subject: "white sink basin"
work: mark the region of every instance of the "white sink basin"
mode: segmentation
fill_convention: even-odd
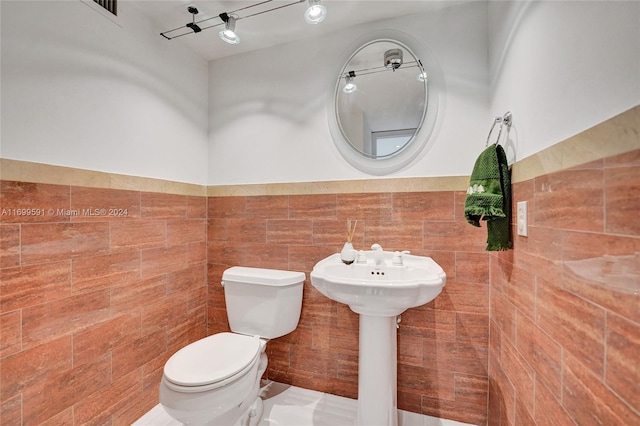
[[[397,426],[397,316],[409,308],[424,305],[438,296],[445,284],[446,275],[441,267],[431,258],[383,251],[379,244],[373,244],[372,251],[360,252],[355,262],[348,265],[342,262],[340,254],[334,254],[318,262],[310,274],[312,285],[328,298],[348,305],[355,312],[359,314],[358,407],[355,425],[362,426],[380,425]],[[352,261],[354,256],[349,256],[348,260]]]
[[[446,275],[441,267],[429,257],[415,256],[407,254],[402,255],[402,265],[392,265],[393,252],[384,252],[384,262],[377,266],[373,263],[373,252],[368,250],[365,254],[368,263],[354,263],[347,265],[342,262],[339,254],[332,255],[318,262],[310,274],[312,285],[328,298],[349,305],[353,311],[360,314],[378,316],[396,316],[409,308],[423,305],[431,301],[441,292],[446,280]]]

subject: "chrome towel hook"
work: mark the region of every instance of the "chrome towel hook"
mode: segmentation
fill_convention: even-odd
[[[490,138],[491,140],[491,135],[495,128],[496,124],[500,123],[497,139],[493,144],[495,145],[499,144],[502,131],[505,125],[508,133],[512,124],[512,115],[510,110],[501,117],[495,117],[486,141],[485,148],[489,146]]]

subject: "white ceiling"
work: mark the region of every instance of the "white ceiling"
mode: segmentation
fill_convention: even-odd
[[[159,33],[183,26],[189,34],[170,40],[164,40],[168,43],[181,43],[191,49],[206,60],[211,60],[324,34],[344,29],[354,25],[384,20],[393,17],[423,12],[462,2],[457,0],[322,0],[328,11],[327,19],[317,25],[306,24],[303,15],[308,5],[307,0],[264,14],[242,19],[247,15],[260,11],[293,3],[298,0],[273,0],[261,5],[237,13],[240,17],[236,24],[236,30],[242,41],[237,45],[230,45],[217,38],[222,25],[208,29],[204,27],[222,23],[217,16],[224,12],[230,12],[251,5],[257,4],[264,0],[247,1],[243,0],[150,0],[148,1],[126,1],[125,7],[134,7],[147,16],[158,31],[158,37],[162,37]],[[214,18],[198,25],[204,30],[199,33],[193,33],[184,26],[192,20],[192,16],[188,11],[188,6],[195,6],[199,12],[196,16],[196,22],[209,18]],[[180,30],[172,34],[180,34]]]

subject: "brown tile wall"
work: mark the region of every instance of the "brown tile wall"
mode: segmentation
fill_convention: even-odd
[[[442,294],[433,302],[425,306],[408,310],[403,314],[398,339],[398,401],[401,409],[478,424],[486,422],[488,378],[489,306],[489,254],[485,252],[486,230],[467,225],[462,215],[465,193],[445,191],[304,195],[210,197],[208,217],[209,307],[209,334],[228,330],[221,279],[224,269],[235,264],[301,271],[306,273],[301,320],[297,329],[287,336],[271,341],[267,347],[269,358],[268,377],[277,381],[357,399],[358,316],[346,306],[326,298],[311,286],[309,275],[316,261],[340,250],[345,241],[346,219],[359,220],[353,242],[356,249],[365,249],[378,242],[387,250],[409,250],[414,254],[432,256],[447,272],[447,284]]]
[[[636,150],[514,184],[514,202],[526,200],[529,204],[529,237],[515,237],[515,250],[493,254],[490,259],[490,328],[491,334],[489,364],[489,417],[491,425],[640,425],[640,256],[640,150]]]
[[[70,424],[129,424],[157,404],[159,382],[164,362],[175,350],[206,335],[206,197],[5,181],[0,182],[0,421],[2,425]],[[122,216],[82,214],[84,209],[102,209],[127,209]]]
[[[200,196],[0,180],[0,283],[0,424],[128,424],[157,403],[162,366],[171,353],[195,339],[228,329],[220,280],[224,268],[235,264],[305,271],[307,275],[301,320],[297,331],[268,343],[270,379],[355,398],[357,391],[358,317],[347,308],[315,292],[307,277],[316,261],[339,250],[344,242],[347,218],[359,220],[354,245],[363,249],[378,241],[387,250],[406,250],[433,257],[447,272],[447,286],[433,303],[404,312],[398,338],[398,400],[400,408],[475,424],[506,425],[631,425],[640,424],[640,257],[640,149],[515,182],[513,202],[529,200],[529,237],[516,237],[514,251],[485,253],[486,228],[472,228],[461,218],[465,193],[453,190],[415,192],[399,179],[389,191],[304,195]],[[82,209],[127,208],[127,216],[82,215]],[[17,216],[18,209],[45,209],[41,214]],[[638,145],[636,125],[623,133],[637,136],[630,143]],[[562,145],[559,150],[569,162],[571,154]],[[581,147],[581,135],[571,140],[572,146]],[[611,128],[614,119],[594,129]]]

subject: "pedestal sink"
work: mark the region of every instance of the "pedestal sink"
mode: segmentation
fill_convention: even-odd
[[[312,285],[326,297],[348,305],[352,310],[360,315],[359,328],[359,362],[358,405],[356,425],[367,426],[381,425],[388,426],[397,426],[397,332],[398,316],[407,309],[425,304],[432,300],[441,292],[446,280],[446,274],[432,258],[377,250],[361,252],[354,263],[347,265],[342,262],[339,254],[332,255],[318,262],[310,274]]]

